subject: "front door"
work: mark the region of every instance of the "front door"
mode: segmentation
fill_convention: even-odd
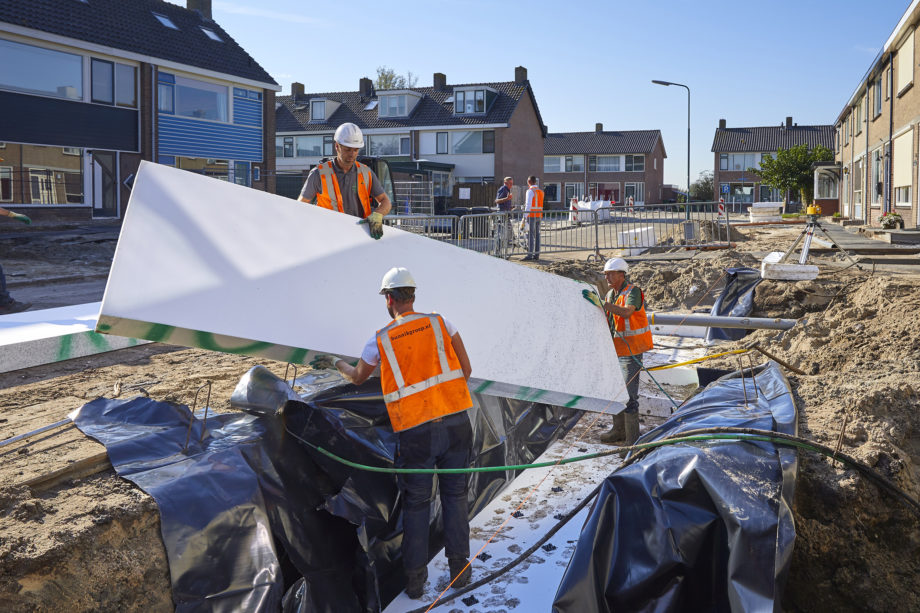
[[[116,152],[92,151],[92,184],[93,218],[114,217],[118,216],[117,175]]]

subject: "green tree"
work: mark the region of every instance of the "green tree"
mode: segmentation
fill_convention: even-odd
[[[385,66],[381,66],[377,68],[377,76],[374,85],[377,90],[407,89],[415,87],[418,78],[409,71],[405,76],[399,75],[392,69]]]
[[[712,171],[703,171],[699,173],[699,178],[691,184],[690,191],[690,195],[692,199],[703,202],[710,202],[714,200],[714,177]]]
[[[809,150],[806,144],[800,144],[787,149],[779,149],[775,157],[768,154],[763,155],[760,169],[750,168],[746,170],[760,176],[764,184],[782,191],[785,205],[787,203],[789,190],[795,190],[799,192],[804,204],[811,204],[813,200],[813,176],[812,163],[820,161],[828,161],[833,159],[833,152],[820,144]]]

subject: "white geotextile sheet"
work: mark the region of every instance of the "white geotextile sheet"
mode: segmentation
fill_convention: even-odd
[[[104,296],[97,330],[106,333],[306,363],[315,351],[357,357],[367,340],[390,320],[379,292],[381,276],[393,266],[407,266],[418,284],[416,310],[441,313],[457,326],[472,361],[472,389],[498,395],[597,410],[619,411],[627,395],[603,314],[581,296],[585,284],[389,227],[378,242],[370,238],[366,226],[351,217],[267,193],[144,161],[136,178]]]

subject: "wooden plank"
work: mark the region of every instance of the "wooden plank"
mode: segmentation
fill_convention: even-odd
[[[112,467],[106,452],[101,452],[74,462],[69,465],[29,479],[20,484],[30,487],[34,491],[46,490],[65,481],[84,477],[104,471]]]

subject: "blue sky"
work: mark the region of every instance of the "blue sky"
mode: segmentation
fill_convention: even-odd
[[[600,121],[607,130],[661,129],[666,148],[665,182],[685,186],[687,162],[687,98],[685,89],[650,84],[652,79],[684,83],[691,88],[691,180],[713,166],[712,137],[721,117],[731,126],[779,125],[790,114],[798,124],[832,124],[909,4],[908,0],[760,1],[573,1],[404,0],[392,3],[362,1],[333,2],[213,0],[213,18],[269,72],[288,95],[292,80],[304,83],[308,92],[354,91],[363,75],[374,79],[378,65],[418,76],[417,86],[431,86],[433,72],[445,72],[448,84],[513,80],[515,66],[526,66],[544,121],[551,132],[589,131]]]

